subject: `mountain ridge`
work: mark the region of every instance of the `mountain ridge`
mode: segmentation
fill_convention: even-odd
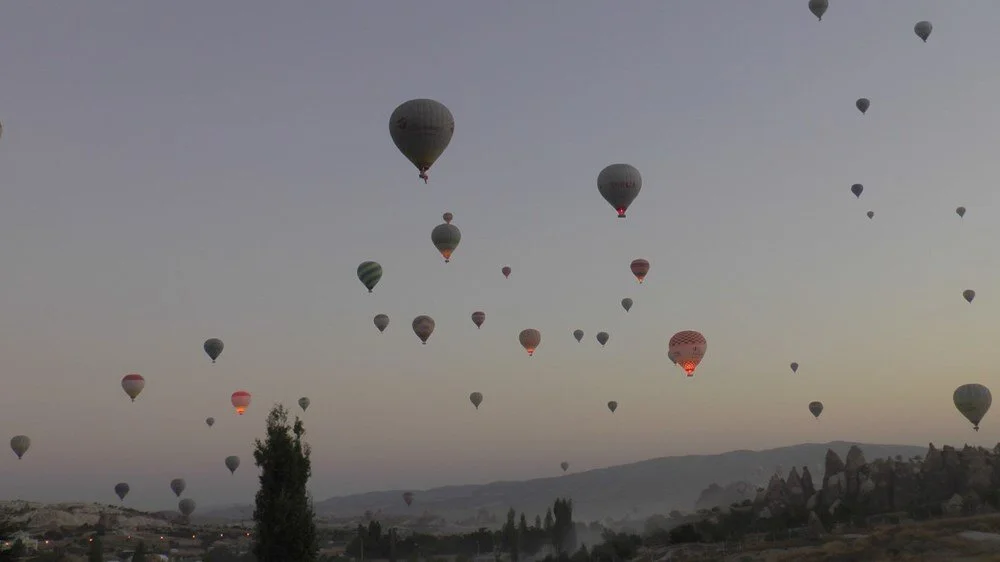
[[[701,491],[713,483],[723,484],[739,480],[765,483],[779,466],[786,472],[794,466],[814,466],[823,464],[828,448],[845,455],[850,446],[859,446],[868,458],[923,455],[927,447],[915,445],[874,444],[848,441],[833,441],[824,443],[806,443],[761,450],[742,449],[715,454],[696,454],[655,458],[559,475],[525,480],[501,480],[478,484],[456,484],[420,490],[408,489],[372,491],[333,497],[315,503],[316,514],[332,518],[359,516],[367,512],[387,515],[430,514],[452,520],[471,520],[476,524],[491,525],[511,507],[531,518],[542,515],[556,497],[571,497],[574,501],[574,512],[577,520],[602,520],[608,518],[637,518],[673,510],[691,511]],[[222,518],[246,518],[252,511],[252,505],[205,509],[202,516]],[[400,496],[406,491],[414,493],[413,505],[408,507]]]

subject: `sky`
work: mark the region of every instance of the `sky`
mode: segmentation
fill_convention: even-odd
[[[318,499],[347,493],[553,476],[564,459],[577,471],[663,456],[843,440],[908,444],[995,445],[1000,417],[987,415],[978,434],[951,404],[960,383],[992,383],[997,375],[1000,206],[996,191],[1000,80],[994,70],[1000,2],[969,0],[957,6],[928,0],[835,0],[820,23],[800,0],[693,2],[567,0],[323,2],[94,1],[7,3],[0,18],[0,340],[0,426],[7,437],[27,433],[33,445],[22,460],[0,454],[0,498],[116,502],[114,483],[129,482],[128,506],[175,509],[169,480],[182,476],[199,506],[252,502],[257,483],[251,452],[271,405],[312,398],[304,418],[313,453],[312,494]],[[397,104],[423,96],[445,103],[456,119],[454,138],[424,184],[390,140],[387,119]],[[643,174],[643,189],[623,221],[597,192],[596,174],[616,161],[634,164]],[[709,352],[691,379],[667,359],[667,340],[686,328],[705,334]],[[447,265],[429,238],[448,210],[464,237]],[[371,295],[355,276],[364,260],[380,261],[386,273]],[[146,376],[147,387],[133,404],[121,390],[120,378],[134,371]],[[409,325],[420,313],[433,316],[437,329],[423,347]],[[517,342],[520,329],[539,328],[542,344],[531,359]],[[229,395],[242,388],[254,394],[246,416],[234,414]],[[209,337],[223,338],[226,348],[214,366],[201,349]],[[652,262],[645,284],[637,285],[628,264],[640,256]],[[926,45],[912,31],[925,18],[935,25]],[[371,323],[378,312],[392,319],[383,335]],[[229,454],[244,462],[234,476],[222,464]],[[806,409],[813,399],[827,407],[818,421]],[[488,314],[481,331],[469,319],[476,309]],[[467,398],[473,390],[486,396],[477,412]],[[853,105],[862,95],[872,103],[863,117]],[[593,336],[603,329],[612,337],[602,349]],[[961,296],[967,287],[978,291],[971,306]],[[866,186],[859,200],[849,190],[855,182]]]

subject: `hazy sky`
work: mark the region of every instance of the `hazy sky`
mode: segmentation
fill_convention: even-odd
[[[964,382],[992,383],[997,375],[1000,202],[997,197],[1000,79],[995,72],[1000,4],[993,1],[835,0],[821,23],[809,13],[805,0],[651,1],[330,1],[9,2],[0,17],[0,357],[2,438],[26,432],[34,441],[24,460],[0,455],[0,497],[115,502],[114,483],[130,482],[129,504],[153,509],[177,506],[167,482],[183,476],[199,506],[251,501],[257,482],[250,449],[271,404],[311,397],[305,418],[314,454],[313,492],[318,499],[349,492],[550,476],[567,459],[576,471],[659,456],[843,439],[876,442],[993,445],[1000,417],[988,415],[978,435],[951,405],[952,390]],[[418,96],[438,99],[456,116],[454,139],[424,184],[390,140],[387,117],[399,103]],[[630,162],[644,174],[643,190],[623,221],[595,188],[598,171],[613,162]],[[694,378],[667,360],[667,339],[682,328],[704,332],[710,348]],[[428,237],[447,210],[464,235],[451,264],[444,264]],[[368,258],[382,262],[386,274],[371,296],[356,278],[356,266]],[[438,325],[427,346],[420,345],[409,324],[419,313],[433,316]],[[119,385],[129,371],[144,374],[148,386],[133,405]],[[529,359],[516,339],[527,326],[542,331],[541,348]],[[244,417],[234,415],[228,399],[237,388],[253,392],[253,405]],[[649,258],[652,272],[641,287],[627,269],[635,257]],[[213,366],[200,347],[209,336],[226,341],[219,363]],[[926,45],[911,30],[922,18],[935,23]],[[222,463],[232,453],[244,460],[234,477]],[[371,323],[381,311],[392,319],[382,336]],[[827,407],[818,422],[806,410],[812,399]],[[468,318],[475,309],[488,313],[481,331]],[[486,395],[478,413],[467,400],[472,390]],[[864,117],[853,106],[861,95],[873,101]],[[612,334],[604,350],[593,339],[600,329]],[[967,287],[979,291],[971,306],[960,295]],[[857,181],[866,187],[859,201],[848,190]],[[636,302],[628,315],[618,305],[626,295]]]

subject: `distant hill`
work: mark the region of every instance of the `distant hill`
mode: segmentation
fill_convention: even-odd
[[[426,512],[452,521],[474,518],[484,510],[501,518],[510,506],[532,518],[537,514],[543,515],[556,497],[571,497],[574,502],[574,519],[582,521],[644,517],[673,510],[692,511],[700,492],[713,483],[725,484],[733,481],[758,478],[764,483],[779,465],[787,472],[794,466],[809,466],[815,472],[817,465],[822,466],[828,449],[832,449],[843,457],[852,445],[858,445],[868,459],[902,456],[908,458],[927,453],[924,446],[866,444],[837,441],[823,444],[803,444],[760,451],[741,450],[713,455],[694,455],[667,457],[552,477],[510,482],[502,481],[485,484],[448,486],[415,492],[414,504],[408,508],[400,497],[405,490],[380,491],[331,498],[315,503],[316,514],[328,517],[353,517],[368,511],[389,515],[420,514]],[[253,509],[249,506],[231,506],[202,513],[204,517],[243,518]]]

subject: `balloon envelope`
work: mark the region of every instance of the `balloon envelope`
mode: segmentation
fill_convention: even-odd
[[[703,335],[696,331],[685,330],[675,333],[669,341],[668,347],[669,349],[668,354],[673,361],[684,369],[688,376],[692,376],[697,367],[703,358],[707,350],[707,341]]]
[[[475,407],[478,411],[478,408],[483,401],[483,397],[482,393],[478,392],[471,393],[469,398],[471,402]]]
[[[433,229],[431,235],[431,240],[435,247],[441,254],[444,258],[446,263],[450,262],[450,258],[460,242],[461,238],[461,233],[457,226],[449,223],[442,223]]]
[[[618,406],[618,405],[617,401],[609,401],[607,404],[608,409],[613,413],[615,412]]]
[[[512,271],[511,267],[507,266],[503,266],[505,267],[502,267],[502,274],[503,274],[505,278],[509,278],[510,275]]]
[[[799,365],[797,362],[792,362],[790,365],[790,367],[793,372],[793,373],[797,372]]]
[[[955,406],[963,416],[964,416],[973,424],[976,431],[979,431],[979,423],[989,410],[992,402],[991,394],[988,388],[980,384],[965,384],[957,387],[953,394],[953,401]]]
[[[642,187],[642,176],[635,167],[628,164],[616,163],[605,167],[599,174],[597,180],[598,188],[601,195],[618,213],[618,218],[625,218],[625,212],[637,197]]]
[[[823,16],[827,10],[829,6],[828,0],[809,0],[808,5],[809,10],[821,21]]]
[[[410,506],[412,503],[414,498],[414,494],[411,492],[405,492],[402,496],[407,506]]]
[[[573,335],[575,339],[579,342],[581,342],[583,337],[584,337],[584,333],[582,330],[576,329],[578,330],[574,330]]]
[[[960,206],[956,208],[956,212],[960,217],[964,217],[964,216],[966,212],[966,208],[964,206]]]
[[[302,397],[298,400],[298,404],[303,411],[304,412],[306,411],[310,404],[311,403],[309,398],[307,397]]]
[[[621,300],[621,305],[627,313],[630,310],[633,304],[633,300],[630,298],[625,298]]]
[[[973,290],[971,289],[967,289],[963,291],[963,297],[967,302],[971,303],[975,297],[977,293]]]
[[[453,214],[450,212],[447,212],[443,213],[442,217],[445,223],[450,223],[453,219]]]
[[[429,99],[414,99],[405,102],[397,107],[392,113],[389,120],[390,135],[395,145],[406,158],[418,168],[419,176],[426,183],[428,179],[427,172],[449,145],[454,131],[455,121],[449,109],[439,102]]]
[[[186,488],[186,481],[181,478],[177,478],[170,481],[170,489],[174,492],[176,496],[180,496]]]
[[[870,106],[870,100],[866,98],[859,98],[856,102],[856,108],[864,115]]]
[[[221,353],[223,351],[224,345],[221,339],[215,338],[211,338],[204,341],[203,348],[214,364]]]
[[[519,333],[518,340],[527,352],[529,356],[532,356],[536,349],[540,344],[540,332],[536,329],[524,329]]]
[[[189,498],[181,499],[178,505],[178,509],[181,514],[186,517],[190,516],[194,511],[196,507],[196,504],[194,500]]]
[[[215,421],[214,417],[207,417],[205,421],[208,426],[211,427],[214,425]]]
[[[362,284],[367,288],[369,293],[371,293],[380,280],[383,274],[382,266],[378,263],[373,261],[365,261],[360,264],[357,269],[357,275]]]
[[[564,461],[559,464],[564,472],[569,469],[569,463],[565,461]]]
[[[389,317],[385,314],[377,314],[373,320],[374,324],[381,334],[383,333],[389,324]]]
[[[231,402],[236,411],[239,415],[243,415],[250,404],[251,400],[251,393],[241,390],[233,393],[231,397]]]
[[[129,374],[124,376],[121,382],[121,387],[134,403],[136,397],[139,395],[144,388],[145,384],[144,378],[138,374]]]
[[[224,461],[225,465],[231,472],[231,474],[234,474],[236,469],[240,466],[240,458],[237,456],[227,456]]]
[[[930,21],[921,21],[915,24],[914,29],[915,34],[922,39],[922,41],[926,43],[927,40],[932,31],[933,27]]]
[[[114,490],[117,496],[123,501],[126,495],[129,493],[130,489],[129,484],[122,482],[115,485]]]
[[[857,196],[859,198],[862,193],[864,188],[862,184],[853,184],[851,187],[851,192]]]
[[[632,261],[630,265],[630,269],[640,284],[643,283],[644,279],[649,271],[650,265],[648,261],[640,258]]]
[[[415,318],[412,323],[412,328],[414,332],[424,345],[425,344],[433,332],[435,327],[435,323],[433,319],[426,315],[420,315]]]
[[[824,408],[823,404],[818,401],[814,401],[809,403],[808,408],[814,417],[818,418],[822,412]]]
[[[608,342],[610,337],[608,333],[603,331],[596,334],[596,338],[599,343],[602,347]]]
[[[471,318],[474,323],[479,329],[485,321],[486,317],[485,312],[481,311],[477,311],[471,314]]]
[[[10,439],[10,447],[19,459],[21,459],[31,446],[31,440],[28,436],[22,435],[17,435]]]

